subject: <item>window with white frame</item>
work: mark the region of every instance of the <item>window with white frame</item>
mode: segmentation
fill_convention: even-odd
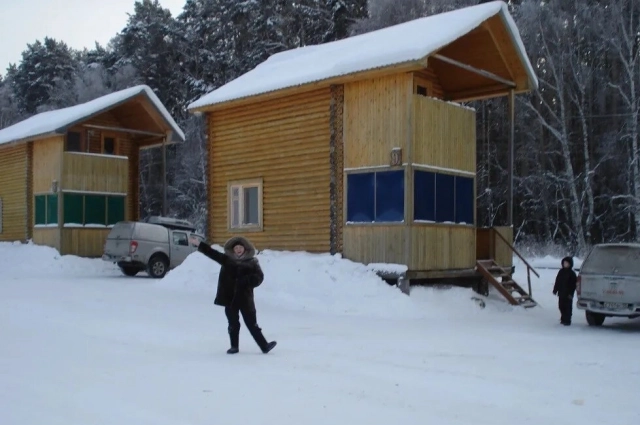
[[[236,182],[229,183],[229,227],[232,229],[258,229],[262,227],[262,180],[252,180],[254,181]]]

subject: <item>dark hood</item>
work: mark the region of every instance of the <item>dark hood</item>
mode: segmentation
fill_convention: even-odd
[[[254,258],[256,254],[255,248],[251,242],[245,238],[240,236],[234,236],[227,241],[224,245],[224,250],[227,255],[233,258],[237,258],[236,257],[233,251],[233,247],[238,244],[243,245],[245,249],[245,253],[240,259],[244,260]]]
[[[561,262],[561,267],[566,260],[570,265],[570,266],[572,269],[574,265],[573,258],[571,257],[564,257]]]

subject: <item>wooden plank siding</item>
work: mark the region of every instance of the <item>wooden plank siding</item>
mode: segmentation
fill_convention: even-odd
[[[425,271],[467,269],[473,268],[476,262],[475,227],[469,226],[427,225],[415,223],[411,226],[412,238],[412,246],[407,266],[411,270]]]
[[[413,95],[412,121],[414,126],[414,136],[412,160],[415,163],[476,173],[476,138],[475,111],[471,109],[428,97]]]
[[[362,226],[349,225],[344,228],[344,256],[350,260],[366,264],[373,263],[381,263],[406,264],[405,226],[401,225],[389,226],[376,225]]]
[[[410,113],[410,98],[412,94],[413,81],[410,72],[395,75],[345,84],[344,91],[344,164],[346,169],[353,168],[390,165],[390,152],[395,147],[400,147],[406,153],[408,145],[408,140],[410,129],[407,124]]]
[[[494,251],[495,258],[494,259],[499,266],[510,268],[513,264],[513,258],[514,254],[511,248],[499,237],[495,236],[494,242],[495,246]],[[504,237],[513,246],[513,228],[509,226],[497,226],[493,229]]]
[[[284,250],[303,250],[311,252],[328,252],[330,248],[330,108],[331,96],[329,87],[286,98],[266,101],[246,106],[216,111],[208,115],[209,145],[209,215],[208,238],[216,243],[222,243],[238,231],[228,229],[228,183],[235,181],[262,179],[263,189],[262,193],[263,223],[262,231],[242,232],[259,247]]]
[[[128,176],[129,168],[127,159],[119,157],[110,157],[102,155],[90,155],[72,152],[63,152],[63,164],[61,180],[61,190],[112,193],[127,193],[129,184]]]
[[[60,235],[61,253],[77,255],[83,257],[96,258],[102,256],[104,244],[106,240],[107,236],[111,229],[107,228],[61,228]]]
[[[61,180],[62,158],[64,146],[64,136],[57,136],[46,139],[40,140],[33,142],[33,149],[32,190],[29,199],[30,204],[33,205],[33,196],[39,194],[50,193],[52,188],[52,183],[55,179],[59,184]],[[58,226],[54,228],[33,228],[33,242],[40,245],[50,246],[60,251],[60,231]],[[33,208],[30,214],[30,224],[32,227],[35,220]],[[62,208],[60,199],[59,198],[58,211],[58,217],[61,217]]]
[[[26,142],[18,145],[6,146],[0,147],[0,199],[2,199],[2,228],[0,232],[0,241],[26,241],[28,236],[28,224],[27,215],[28,209],[27,196],[28,190],[27,186],[28,158],[28,151]]]
[[[435,167],[435,171],[449,174],[476,173],[476,140],[475,111],[470,109],[429,97],[414,95],[412,105],[413,141],[411,157],[414,164]],[[476,261],[476,233],[475,226],[465,225],[453,225],[437,223],[421,223],[411,222],[411,249],[408,267],[412,270],[448,270],[473,268]],[[409,208],[413,212],[413,196],[408,199]],[[476,219],[475,196],[474,198],[474,223]]]
[[[64,138],[60,136],[33,142],[33,194],[50,193],[53,181],[61,182],[62,157],[64,146]]]

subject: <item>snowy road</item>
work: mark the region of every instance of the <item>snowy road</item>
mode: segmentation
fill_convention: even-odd
[[[271,284],[257,290],[258,318],[267,338],[277,339],[280,345],[269,355],[261,354],[243,327],[240,355],[225,355],[228,342],[223,311],[212,305],[212,283],[187,287],[179,283],[201,279],[195,259],[160,282],[144,278],[125,278],[98,261],[74,259],[47,259],[48,250],[32,254],[52,264],[50,273],[36,273],[16,263],[17,249],[0,243],[0,266],[5,267],[0,284],[0,420],[3,425],[173,424],[352,424],[427,423],[450,424],[633,424],[640,420],[640,361],[640,320],[609,321],[602,329],[587,328],[582,312],[575,311],[573,327],[560,327],[552,296],[546,296],[549,276],[536,283],[545,308],[519,312],[491,301],[484,310],[475,306],[466,290],[441,291],[418,289],[408,298],[383,285],[367,296],[355,300],[356,291],[314,287]],[[357,310],[339,315],[337,311],[347,302],[360,304]],[[307,279],[320,275],[317,261]],[[295,260],[299,274],[305,275],[305,267]],[[276,267],[266,259],[265,270]]]

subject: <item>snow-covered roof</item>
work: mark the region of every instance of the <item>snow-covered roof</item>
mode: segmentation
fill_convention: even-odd
[[[0,130],[0,145],[8,143],[27,140],[45,136],[51,134],[63,134],[69,127],[115,107],[141,94],[145,95],[155,107],[172,129],[174,134],[174,140],[184,141],[185,137],[182,131],[151,88],[146,85],[138,85],[94,99],[88,102],[61,109],[40,113],[6,128]]]
[[[315,82],[363,71],[419,61],[475,29],[488,19],[499,14],[504,20],[529,77],[531,86],[537,88],[538,82],[533,68],[528,58],[517,28],[509,12],[506,4],[502,1],[495,1],[418,19],[383,29],[325,44],[308,46],[275,54],[249,72],[211,92],[190,104],[187,109],[196,109],[224,102]]]

